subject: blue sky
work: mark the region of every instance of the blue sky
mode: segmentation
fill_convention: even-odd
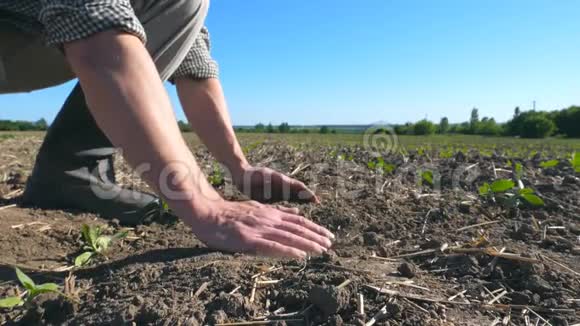
[[[221,65],[221,76],[235,124],[244,125],[262,122],[301,124],[347,124],[385,121],[397,123],[427,118],[436,121],[447,115],[452,122],[467,121],[471,107],[479,107],[481,116],[492,116],[501,122],[509,119],[516,105],[528,110],[536,100],[538,109],[557,109],[580,103],[580,2],[576,0],[372,0],[351,1],[341,0],[250,0],[213,0],[207,23],[212,35],[214,56]],[[73,84],[69,84],[29,94],[0,95],[0,119],[17,119],[34,120],[44,117],[51,121]],[[175,105],[178,118],[183,119],[174,88],[167,86]]]

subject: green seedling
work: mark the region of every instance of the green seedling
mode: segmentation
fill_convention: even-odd
[[[448,149],[440,151],[439,156],[440,158],[444,159],[448,159],[453,157],[454,156],[454,152],[453,149]]]
[[[254,151],[262,142],[261,141],[257,141],[257,142],[252,143],[242,148],[242,152],[243,151],[245,155],[247,155]]]
[[[515,173],[516,180],[521,180],[523,176],[523,167],[521,163],[516,163],[514,167],[514,175]]]
[[[479,188],[479,192],[481,196],[485,196],[490,195],[504,193],[509,190],[513,189],[515,187],[515,183],[512,180],[506,179],[495,180],[492,184],[485,183]]]
[[[577,153],[579,152],[574,152],[572,155],[571,162],[572,166],[576,173],[580,173],[580,154]]]
[[[53,293],[62,294],[58,289],[58,285],[54,283],[46,283],[37,285],[30,277],[23,272],[17,267],[15,267],[16,274],[19,281],[26,290],[23,296],[18,296],[8,297],[0,300],[0,308],[11,308],[27,304],[37,296],[44,293]]]
[[[119,232],[112,236],[102,235],[102,229],[98,226],[89,226],[85,224],[82,227],[82,234],[85,244],[83,247],[84,252],[75,258],[75,266],[78,267],[84,266],[90,263],[95,258],[100,256],[106,258],[106,252],[112,243],[124,238],[128,235],[128,231]]]
[[[368,168],[374,171],[379,171],[386,174],[391,174],[396,169],[395,165],[390,163],[386,163],[382,157],[379,157],[369,162],[368,161],[367,166]]]
[[[350,161],[350,162],[354,161],[354,156],[352,154],[348,156],[347,156],[344,154],[339,154],[337,157],[338,160],[341,161]]]
[[[421,173],[421,178],[422,182],[425,182],[432,186],[434,185],[434,177],[433,172],[429,170],[426,170]]]
[[[142,223],[150,223],[154,221],[159,221],[163,220],[166,221],[170,221],[169,217],[173,215],[167,203],[160,199],[158,199],[153,201],[147,205],[142,209],[143,213]]]
[[[481,156],[490,157],[493,155],[493,151],[489,150],[480,150],[480,154]]]
[[[212,186],[217,187],[223,185],[225,182],[225,178],[221,168],[218,164],[214,164],[212,173],[208,175],[208,181]]]
[[[506,179],[495,180],[491,185],[488,183],[484,183],[479,189],[480,196],[491,199],[494,201],[498,200],[499,201],[509,208],[514,208],[519,206],[524,202],[535,207],[540,207],[545,205],[544,201],[529,188],[517,189],[514,181]]]
[[[559,162],[558,160],[550,160],[548,161],[547,161],[540,163],[540,167],[544,169],[552,168],[558,166]]]

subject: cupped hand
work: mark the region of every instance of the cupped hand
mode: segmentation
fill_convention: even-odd
[[[250,198],[257,201],[262,202],[292,201],[297,202],[310,202],[319,203],[320,201],[313,191],[308,188],[304,183],[271,169],[263,167],[248,167],[233,176],[233,182],[240,191]]]
[[[230,202],[224,200],[213,204],[207,215],[197,217],[189,223],[196,236],[209,247],[230,252],[240,252],[272,257],[303,258],[310,254],[316,255],[324,253],[331,247],[334,236],[329,230],[299,215],[297,209],[271,206],[252,201],[242,202]]]

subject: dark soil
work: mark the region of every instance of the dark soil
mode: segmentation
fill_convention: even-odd
[[[23,292],[16,280],[13,266],[19,266],[37,282],[54,282],[62,286],[68,298],[50,294],[39,296],[26,307],[0,310],[0,324],[105,325],[210,325],[235,322],[269,320],[278,325],[363,325],[385,307],[376,325],[487,325],[509,319],[512,325],[524,325],[526,317],[535,325],[539,315],[553,325],[570,325],[580,322],[580,180],[564,159],[557,168],[541,169],[537,160],[508,157],[500,151],[488,157],[475,152],[457,154],[450,158],[439,159],[436,153],[409,152],[406,156],[384,155],[385,161],[398,166],[393,173],[386,175],[370,170],[366,165],[373,157],[372,151],[361,147],[290,145],[274,141],[252,146],[248,157],[256,164],[264,164],[287,173],[297,170],[295,176],[313,187],[323,200],[321,205],[289,205],[299,207],[304,215],[334,231],[338,238],[330,254],[305,261],[285,261],[216,252],[205,248],[182,223],[155,223],[130,229],[128,238],[114,244],[105,259],[83,269],[68,269],[82,245],[80,230],[82,224],[102,225],[110,235],[124,228],[117,223],[79,212],[48,211],[17,207],[0,209],[0,298]],[[17,137],[0,141],[0,207],[18,203],[18,196],[31,169],[40,137]],[[499,178],[512,178],[508,160],[524,163],[524,185],[535,190],[545,200],[545,207],[536,208],[525,206],[509,210],[478,195],[478,186],[494,179],[494,165]],[[141,181],[132,177],[126,165],[120,161],[119,178],[123,184],[145,188]],[[206,172],[213,171],[213,160],[204,148],[196,147],[196,154]],[[433,170],[434,185],[422,182],[417,171]],[[227,183],[219,188],[228,198],[241,198]],[[74,275],[73,286],[63,287],[68,274]],[[359,295],[364,298],[364,314],[359,314]],[[477,227],[465,228],[485,222],[493,222]],[[342,288],[336,286],[348,280],[349,284]],[[496,257],[503,248],[505,256]]]

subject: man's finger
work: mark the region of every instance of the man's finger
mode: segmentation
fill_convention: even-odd
[[[287,178],[287,182],[289,183],[291,188],[290,195],[290,200],[294,201],[305,202],[310,202],[319,203],[318,199],[314,192],[308,188],[305,184],[295,179]]]
[[[290,258],[303,259],[307,257],[307,253],[303,251],[296,248],[290,247],[277,242],[265,239],[255,239],[252,244],[254,246],[253,253],[259,256],[263,256],[283,258]]]
[[[297,197],[299,201],[305,201],[307,202],[319,204],[320,202],[319,198],[316,195],[313,191],[307,188],[305,188],[297,193],[296,197]]]
[[[319,234],[307,228],[298,225],[294,223],[284,222],[280,224],[274,226],[277,228],[289,232],[293,234],[307,239],[315,242],[323,247],[327,249],[331,247],[332,243],[328,237]]]
[[[286,213],[293,214],[299,214],[299,212],[300,212],[298,208],[286,207],[278,205],[273,206],[277,209]]]
[[[307,239],[301,236],[279,229],[275,228],[271,228],[270,232],[263,235],[263,238],[272,241],[279,243],[288,247],[294,248],[308,253],[315,254],[319,255],[325,252],[327,249],[315,242]]]
[[[332,240],[336,239],[335,238],[334,234],[327,229],[309,220],[304,217],[297,215],[285,214],[281,217],[283,221],[294,223],[309,229],[319,234],[327,237]]]

